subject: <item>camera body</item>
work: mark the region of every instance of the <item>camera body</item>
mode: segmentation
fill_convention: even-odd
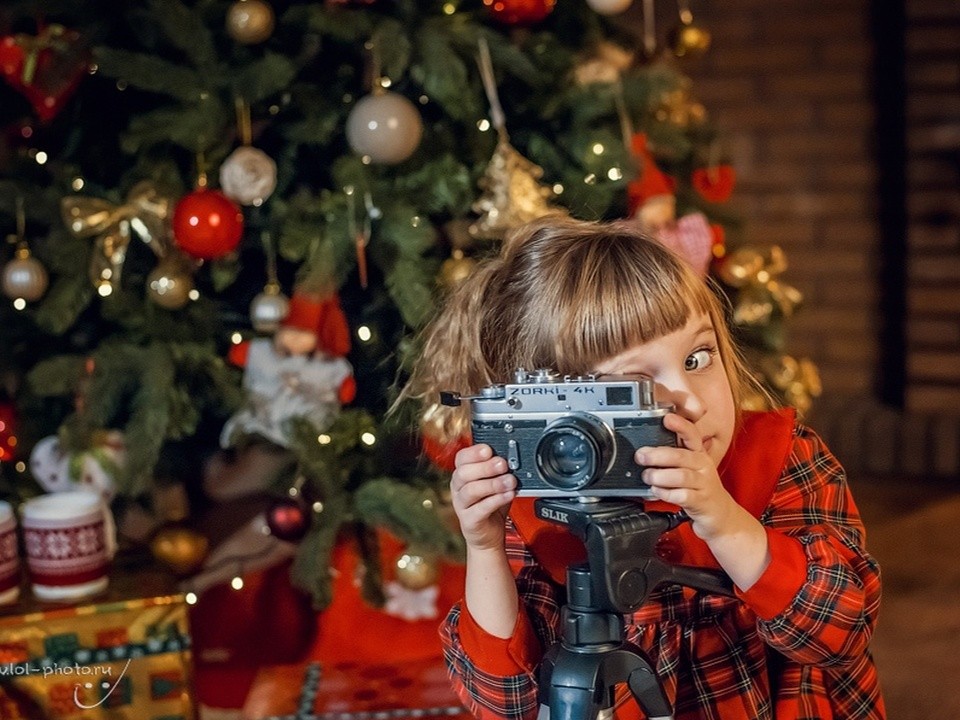
[[[476,396],[470,398],[473,442],[490,444],[495,455],[503,457],[518,481],[518,495],[536,497],[651,497],[650,489],[641,479],[642,468],[634,460],[635,450],[647,446],[677,446],[677,436],[663,427],[663,418],[674,407],[655,402],[652,380],[611,376],[560,377],[548,368],[529,372],[521,368],[515,371],[514,382],[487,386]]]

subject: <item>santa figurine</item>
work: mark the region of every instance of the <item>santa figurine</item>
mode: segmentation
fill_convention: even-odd
[[[288,314],[272,338],[260,338],[232,347],[230,360],[245,368],[243,384],[246,395],[245,406],[229,419],[221,432],[221,446],[225,448],[235,445],[242,439],[260,437],[286,449],[292,445],[292,421],[296,418],[308,419],[320,433],[330,427],[341,407],[354,399],[356,388],[351,366],[344,356],[350,351],[349,327],[336,294],[316,295],[296,291],[291,300]]]
[[[673,180],[658,167],[647,143],[647,136],[643,133],[636,133],[632,139],[632,151],[640,167],[640,175],[628,185],[628,206],[630,215],[639,225],[641,229],[681,256],[702,276],[706,275],[713,257],[714,233],[704,213],[693,212],[676,219],[676,199]]]

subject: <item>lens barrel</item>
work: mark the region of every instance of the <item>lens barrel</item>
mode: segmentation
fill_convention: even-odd
[[[535,454],[537,467],[542,480],[547,484],[561,491],[574,491],[588,488],[604,476],[612,463],[614,451],[613,434],[602,420],[585,414],[571,414],[559,418],[548,425],[538,441]]]

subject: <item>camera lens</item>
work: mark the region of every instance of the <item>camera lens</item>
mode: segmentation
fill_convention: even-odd
[[[560,418],[549,425],[541,436],[536,449],[536,462],[543,481],[559,490],[574,491],[590,486],[605,473],[610,462],[611,448],[610,434],[602,422],[594,418],[572,415]]]

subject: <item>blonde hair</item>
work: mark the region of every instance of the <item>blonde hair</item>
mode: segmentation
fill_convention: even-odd
[[[551,368],[562,375],[584,374],[600,362],[631,348],[682,328],[693,314],[708,314],[717,335],[718,348],[738,407],[745,387],[757,385],[732,343],[722,304],[715,291],[673,252],[626,223],[597,223],[550,217],[515,230],[505,241],[498,256],[485,260],[451,293],[439,314],[423,330],[420,355],[401,397],[423,401],[435,432],[448,442],[464,434],[469,425],[469,409],[465,403],[459,408],[436,407],[440,391],[449,390],[471,395],[487,384],[510,381],[516,368]]]

